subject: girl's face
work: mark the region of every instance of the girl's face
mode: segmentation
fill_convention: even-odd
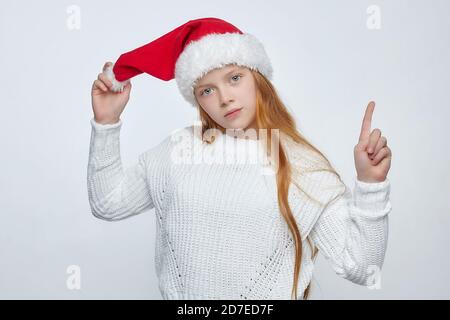
[[[251,128],[256,129],[256,85],[252,73],[248,68],[231,64],[217,69],[212,70],[199,79],[194,89],[194,94],[200,107],[217,123],[221,126],[227,129],[246,129]],[[236,108],[241,110],[228,116],[226,114]]]

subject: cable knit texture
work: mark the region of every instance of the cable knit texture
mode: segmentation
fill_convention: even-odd
[[[223,134],[211,145],[202,144],[196,124],[173,132],[157,145],[139,155],[137,163],[127,168],[122,167],[120,151],[120,132],[122,121],[112,124],[99,124],[92,118],[87,180],[89,202],[93,216],[108,221],[120,221],[154,208],[156,223],[156,240],[155,265],[161,294],[164,299],[291,299],[294,265],[294,241],[278,207],[275,174],[263,160],[259,140],[247,140]],[[373,285],[374,270],[381,271],[386,250],[388,234],[388,214],[391,210],[389,179],[376,183],[367,183],[354,179],[353,193],[333,174],[327,171],[307,172],[314,164],[314,154],[287,139],[281,141],[294,168],[304,175],[294,175],[304,191],[319,202],[313,201],[297,188],[291,185],[288,200],[302,235],[303,255],[298,291],[299,300],[312,277],[314,265],[306,236],[311,239],[339,276],[360,285]]]

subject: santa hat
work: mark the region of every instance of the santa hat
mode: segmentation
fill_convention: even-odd
[[[193,91],[196,81],[212,69],[219,68],[231,63],[257,70],[271,81],[273,71],[270,61],[263,46],[255,36],[243,32],[233,25],[221,19],[211,17],[191,20],[149,43],[126,53],[122,54],[117,61],[106,69],[105,73],[113,84],[112,91],[121,91],[129,79],[144,72],[162,80],[168,81],[175,78],[179,89],[183,97],[193,106],[197,106]]]

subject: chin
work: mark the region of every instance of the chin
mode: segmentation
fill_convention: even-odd
[[[235,122],[237,123],[227,124],[228,125],[224,127],[227,129],[240,129],[245,130],[248,126],[248,124],[240,122]]]

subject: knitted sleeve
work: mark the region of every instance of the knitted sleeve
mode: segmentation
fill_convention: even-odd
[[[362,182],[355,178],[353,196],[348,190],[328,206],[324,210],[316,222],[310,234],[313,241],[331,265],[335,272],[342,277],[360,285],[373,285],[378,281],[385,255],[388,237],[388,214],[391,210],[391,204],[389,199],[390,189],[390,182],[387,178],[383,182],[371,183]]]
[[[114,221],[121,220],[136,215],[154,207],[154,204],[146,181],[147,153],[144,153],[139,156],[138,163],[128,168],[123,169],[120,152],[120,129],[122,125],[122,120],[114,124],[99,124],[92,117],[91,122],[91,134],[89,156],[87,172],[87,184],[88,194],[91,211],[95,217],[109,221]]]

